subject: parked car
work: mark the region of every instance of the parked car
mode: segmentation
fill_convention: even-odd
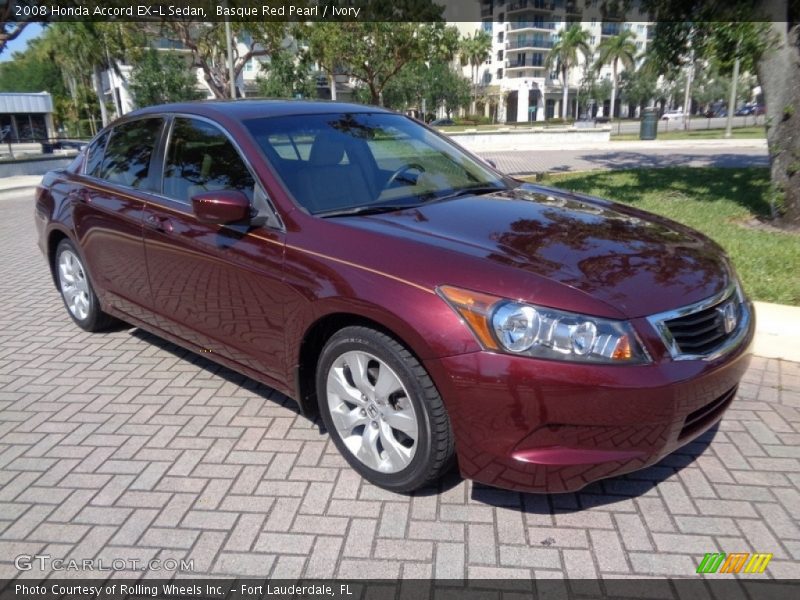
[[[435,126],[451,126],[456,124],[452,119],[448,118],[439,118],[431,121],[430,125]]]
[[[739,108],[735,113],[736,116],[747,116],[751,115],[758,116],[765,114],[765,108],[763,105],[749,104],[750,105],[745,105]]]
[[[661,120],[670,121],[682,121],[684,118],[684,113],[681,111],[667,111],[662,115]]]
[[[754,324],[752,308],[725,253],[713,241],[685,226],[611,201],[512,179],[414,120],[379,108],[335,103],[246,101],[193,103],[149,107],[127,115],[104,129],[67,169],[47,173],[36,193],[35,216],[39,244],[70,317],[82,330],[99,331],[118,318],[257,380],[295,399],[305,414],[318,414],[343,457],[366,479],[389,490],[406,492],[431,484],[456,462],[463,476],[502,488],[539,492],[572,492],[594,481],[651,465],[715,425],[732,402],[748,363]]]

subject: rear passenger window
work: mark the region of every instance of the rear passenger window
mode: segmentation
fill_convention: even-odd
[[[117,126],[112,130],[110,139],[107,144],[104,158],[100,170],[99,177],[113,183],[135,188],[145,188],[148,180],[150,161],[155,146],[158,140],[163,119],[142,119]]]
[[[107,131],[102,134],[93,142],[89,145],[87,152],[87,156],[84,173],[96,177],[99,175],[101,165],[103,160],[105,147],[108,140],[109,132]]]
[[[163,184],[163,195],[188,204],[194,195],[209,191],[222,190],[237,190],[243,192],[252,202],[255,182],[250,172],[236,149],[220,129],[211,124],[199,120],[186,118],[175,118],[167,152]]]

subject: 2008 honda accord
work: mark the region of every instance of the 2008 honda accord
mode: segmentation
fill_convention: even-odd
[[[68,168],[47,174],[37,193],[35,216],[41,246],[70,317],[83,329],[96,332],[117,318],[199,353],[293,397],[304,412],[319,415],[340,452],[364,478],[387,489],[405,492],[431,484],[456,462],[463,476],[498,487],[537,492],[562,492],[649,465],[714,426],[731,403],[748,362],[754,324],[753,311],[723,250],[704,236],[678,224],[616,203],[510,179],[421,123],[383,109],[338,103],[241,101],[156,106],[132,113],[102,131]]]

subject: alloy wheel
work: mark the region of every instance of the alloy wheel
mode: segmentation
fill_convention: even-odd
[[[326,382],[328,407],[335,427],[349,451],[361,462],[371,469],[384,473],[396,473],[406,468],[414,457],[419,437],[419,426],[417,416],[406,388],[396,373],[384,362],[372,354],[362,351],[349,351],[339,355],[329,369]]]
[[[58,272],[60,288],[68,309],[75,318],[82,321],[88,318],[90,309],[90,290],[83,265],[77,255],[70,250],[64,250],[59,254],[58,265]]]

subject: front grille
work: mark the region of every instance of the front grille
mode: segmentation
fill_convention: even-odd
[[[739,305],[734,297],[709,308],[665,321],[664,323],[679,351],[684,354],[693,355],[705,355],[715,350],[727,340],[735,331],[735,326],[726,331],[726,318],[723,310],[729,303],[735,317],[735,323],[738,323],[741,317]]]
[[[679,441],[696,433],[704,429],[711,423],[715,421],[730,404],[736,394],[737,388],[736,386],[713,401],[694,411],[687,416],[678,437]]]

